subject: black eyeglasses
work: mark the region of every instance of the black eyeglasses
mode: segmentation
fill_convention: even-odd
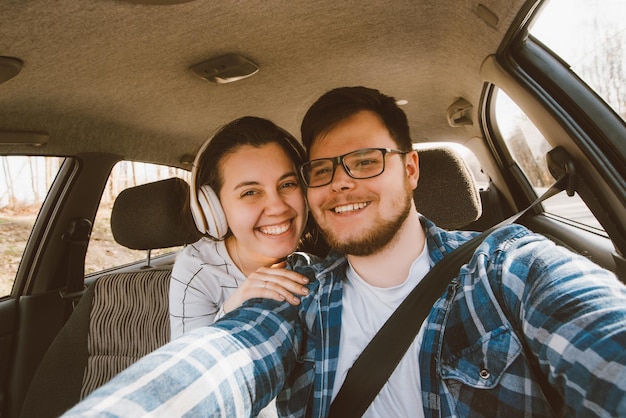
[[[323,158],[310,161],[301,165],[300,169],[303,180],[307,187],[313,188],[327,185],[331,183],[333,179],[336,167],[341,164],[349,176],[355,179],[365,179],[375,177],[383,173],[385,166],[385,155],[391,153],[406,154],[408,151],[386,148],[366,148],[353,151],[346,154],[331,158]]]

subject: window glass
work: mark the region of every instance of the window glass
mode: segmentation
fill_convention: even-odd
[[[48,157],[0,156],[0,163],[0,267],[0,298],[10,294],[22,256],[36,218],[46,195],[63,161],[63,158]]]
[[[147,259],[147,252],[129,249],[117,243],[113,238],[110,224],[111,212],[116,197],[124,189],[172,177],[180,177],[190,182],[190,175],[187,171],[170,167],[152,164],[124,161],[116,164],[108,180],[94,223],[85,262],[85,274],[88,274],[124,265],[130,263]],[[151,252],[151,258],[160,255],[180,249],[181,248],[158,249]]]
[[[501,89],[496,95],[496,108],[495,112],[496,122],[511,155],[527,178],[539,196],[555,182],[547,167],[546,153],[552,148],[540,132],[524,113]],[[601,226],[583,201],[577,194],[571,197],[562,192],[543,202],[545,212],[554,215],[575,225],[588,227],[597,232],[604,234]]]
[[[533,23],[529,32],[568,63],[571,69],[606,101],[622,119],[626,120],[626,0],[549,0]]]

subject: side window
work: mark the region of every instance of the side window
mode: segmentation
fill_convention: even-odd
[[[622,0],[548,0],[534,19],[529,30],[530,34],[557,55],[566,65],[619,115],[626,121],[626,19],[626,2]],[[528,118],[502,91],[498,91],[496,99],[496,121],[512,156],[538,194],[554,182],[546,167],[545,154],[550,148],[548,143]],[[599,233],[603,233],[601,226],[577,194],[572,198],[564,197],[560,194],[545,202],[544,207],[547,213],[556,215],[576,225],[588,227]]]
[[[524,174],[538,195],[540,195],[555,182],[547,167],[546,153],[552,148],[536,127],[525,114],[502,90],[497,91],[495,112],[496,122],[511,155]],[[546,212],[576,225],[588,227],[599,233],[603,233],[603,229],[586,205],[576,193],[573,198],[561,193],[543,202],[543,206]]]
[[[131,263],[146,259],[147,255],[146,251],[131,250],[115,242],[112,233],[110,223],[112,207],[116,197],[124,189],[172,177],[179,177],[189,182],[191,174],[184,170],[160,165],[126,161],[121,161],[113,169],[105,188],[95,220],[85,261],[85,274],[88,274],[122,266]],[[179,247],[152,251],[151,258],[160,255],[181,249]]]
[[[565,61],[573,71],[609,105],[622,119],[626,119],[626,0],[549,0],[534,21],[530,29],[530,33]]]
[[[4,266],[0,270],[0,298],[10,294],[25,247],[35,221],[47,192],[53,181],[64,159],[55,157],[1,156],[0,161],[1,170],[0,175],[0,236],[0,266]]]

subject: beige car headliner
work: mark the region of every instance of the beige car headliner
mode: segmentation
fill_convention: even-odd
[[[49,140],[37,153],[67,155],[85,152],[115,153],[130,159],[179,165],[185,154],[192,154],[221,125],[244,114],[270,118],[299,137],[299,124],[307,108],[319,95],[332,88],[347,85],[367,85],[409,102],[403,107],[409,116],[413,141],[466,141],[480,134],[477,112],[483,87],[479,69],[485,59],[496,52],[526,0],[448,0],[430,1],[422,0],[220,1],[196,0],[168,5],[109,0],[46,1],[42,0],[3,0],[0,4],[0,56],[16,57],[23,61],[21,73],[0,85],[0,132],[31,131],[48,133]],[[214,84],[191,73],[189,66],[227,53],[239,53],[260,66],[257,75],[229,84]],[[474,121],[472,126],[450,127],[445,112],[461,96],[474,106],[469,115]],[[0,144],[0,154],[34,151],[30,146]]]

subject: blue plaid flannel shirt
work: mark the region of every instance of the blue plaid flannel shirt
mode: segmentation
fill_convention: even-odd
[[[520,226],[514,225],[502,228],[486,238],[435,305],[429,315],[419,357],[425,417],[480,416],[626,416],[626,289],[611,273]],[[346,259],[336,254],[321,262],[300,254],[292,257],[294,268],[313,278],[310,295],[297,307],[257,298],[209,327],[197,329],[170,343],[134,364],[67,413],[66,417],[82,416],[254,416],[278,394],[277,406],[283,416],[323,417],[328,415],[337,362],[341,312],[341,298]],[[443,231],[422,217],[432,264],[472,237],[475,233]],[[558,390],[564,404],[548,403],[541,389],[543,380]]]

